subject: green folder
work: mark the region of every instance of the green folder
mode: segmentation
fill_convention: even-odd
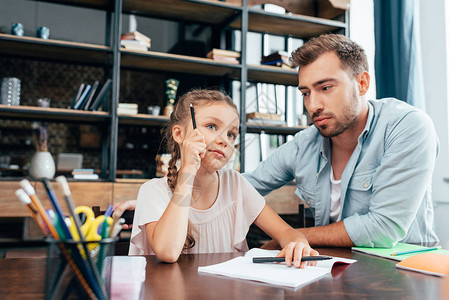
[[[352,247],[352,250],[355,251],[377,256],[386,258],[398,261],[401,261],[409,257],[413,256],[417,254],[426,253],[437,253],[442,254],[449,255],[449,250],[440,249],[436,250],[431,250],[423,252],[419,252],[394,256],[390,254],[394,253],[408,251],[427,249],[431,249],[433,247],[427,247],[416,245],[404,243],[398,243],[395,247],[391,248],[379,248],[357,247]]]

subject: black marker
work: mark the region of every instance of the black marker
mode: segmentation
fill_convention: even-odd
[[[254,257],[253,259],[253,263],[262,263],[281,262],[285,262],[285,257]],[[315,261],[328,260],[333,258],[334,257],[326,256],[305,256],[301,258],[301,261]]]
[[[190,109],[193,126],[193,129],[196,129],[196,123],[195,119],[194,110],[192,103],[190,103]]]

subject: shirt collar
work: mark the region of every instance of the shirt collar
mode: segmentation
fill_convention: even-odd
[[[364,129],[359,137],[359,142],[361,137],[364,140],[366,140],[371,129],[374,118],[374,106],[368,101],[367,100],[368,108],[368,116],[366,124],[364,128]]]

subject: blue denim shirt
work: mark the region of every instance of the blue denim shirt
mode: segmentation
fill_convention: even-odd
[[[399,241],[416,243],[439,241],[433,230],[433,208],[431,198],[431,180],[435,162],[438,152],[438,139],[431,119],[423,112],[401,101],[391,98],[368,101],[369,111],[366,126],[358,138],[358,143],[343,172],[341,182],[342,219],[349,237],[356,246],[373,247],[392,247]],[[314,125],[296,134],[293,140],[282,145],[266,160],[260,163],[255,171],[244,175],[261,194],[265,195],[295,179],[297,186],[296,193],[298,197],[308,204],[314,214],[316,226],[329,224],[331,184],[330,179],[331,162],[330,147],[330,139],[322,136]]]

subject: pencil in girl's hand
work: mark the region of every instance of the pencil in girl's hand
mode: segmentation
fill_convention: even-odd
[[[193,130],[194,129],[198,128],[196,126],[195,116],[194,113],[194,109],[192,103],[190,103],[190,109],[193,126]]]

